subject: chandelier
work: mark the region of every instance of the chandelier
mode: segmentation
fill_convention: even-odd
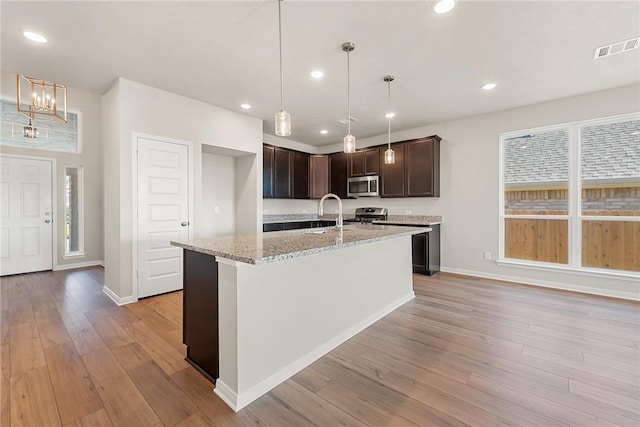
[[[63,85],[21,75],[17,75],[17,110],[32,120],[57,121],[67,122],[67,88]]]

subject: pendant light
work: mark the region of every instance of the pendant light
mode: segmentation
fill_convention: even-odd
[[[38,137],[39,136],[39,132],[37,128],[36,127],[32,125],[32,122],[30,118],[28,125],[24,126],[23,131],[23,136],[27,138],[31,138],[34,139]]]
[[[282,23],[281,14],[281,2],[284,0],[278,0],[279,29],[279,47],[280,81],[280,106],[281,108],[279,112],[275,114],[275,134],[279,136],[287,136],[291,135],[291,121],[290,114],[284,110],[283,93],[283,81],[282,58],[282,38],[281,21]]]
[[[67,88],[63,85],[35,78],[22,75],[17,75],[17,111],[23,114],[31,120],[56,121],[67,122]]]
[[[344,138],[344,153],[354,153],[356,146],[356,138],[351,135],[350,128],[350,124],[352,120],[350,110],[350,68],[349,55],[355,48],[354,43],[350,42],[346,42],[342,44],[342,50],[347,53],[347,89],[348,111],[347,121],[348,127],[348,134]]]
[[[384,164],[395,164],[395,154],[393,150],[390,146],[391,140],[391,119],[395,114],[391,110],[391,91],[390,87],[391,83],[396,78],[392,75],[387,75],[382,78],[388,85],[388,107],[389,109],[385,116],[388,118],[388,148],[384,154]]]

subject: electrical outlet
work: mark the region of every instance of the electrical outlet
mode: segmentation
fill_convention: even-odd
[[[491,260],[491,252],[489,251],[485,251],[484,254],[484,259],[487,260]]]
[[[410,215],[412,214],[412,210],[408,209],[405,209],[404,212],[405,215]]]
[[[307,210],[306,209],[302,209],[302,213],[307,213]]]
[[[220,209],[219,206],[215,206],[214,209],[214,213],[218,214],[220,213]]]

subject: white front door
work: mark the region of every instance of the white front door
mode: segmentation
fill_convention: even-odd
[[[47,160],[39,160],[2,156],[0,160],[0,276],[47,270],[52,270],[53,232],[52,189],[52,162]]]
[[[144,137],[137,137],[138,158],[137,162],[138,226],[138,298],[149,296],[182,289],[183,275],[183,266],[182,249],[170,245],[171,240],[187,240],[189,236],[189,147],[184,144],[159,141]]]

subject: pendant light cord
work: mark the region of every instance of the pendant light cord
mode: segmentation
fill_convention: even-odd
[[[351,121],[350,106],[350,63],[349,56],[350,58],[350,53],[351,52],[347,51],[347,69],[348,73],[347,77],[348,89],[347,87],[348,101],[348,115],[347,119],[348,125],[348,133],[350,136],[350,125]]]
[[[282,40],[281,17],[281,1],[283,0],[278,0],[279,27],[279,55],[280,77],[280,89],[281,107],[281,111],[285,110],[283,106],[284,105],[283,100],[283,81],[282,58]]]
[[[391,122],[391,115],[390,117],[391,111],[391,92],[390,88],[391,82],[390,80],[388,83],[388,105],[389,109],[388,114],[389,114],[388,121],[388,147],[390,150]]]

